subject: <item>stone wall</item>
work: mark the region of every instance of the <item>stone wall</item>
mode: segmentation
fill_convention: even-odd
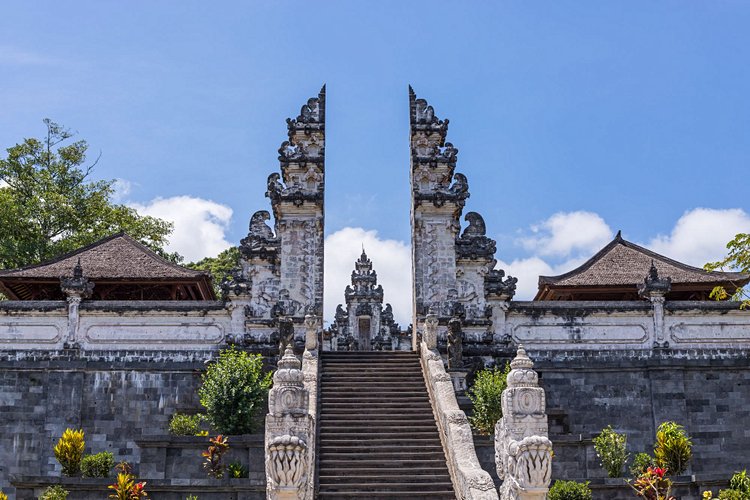
[[[100,351],[70,349],[66,350],[30,350],[0,351],[0,488],[13,499],[15,490],[11,485],[11,477],[22,478],[52,478],[60,476],[60,467],[54,458],[53,447],[66,427],[84,428],[87,454],[111,450],[117,461],[126,460],[138,466],[139,462],[149,460],[143,471],[151,477],[161,467],[172,466],[155,464],[150,455],[171,454],[170,460],[183,460],[184,443],[154,451],[154,441],[169,440],[167,430],[169,418],[176,411],[194,411],[200,408],[197,392],[205,362],[215,355],[210,351]],[[196,450],[194,469],[199,469],[200,455]],[[205,476],[194,471],[193,479],[205,480]],[[264,470],[262,464],[251,465],[251,470]],[[255,481],[265,482],[261,474]],[[166,492],[173,487],[165,483]],[[255,489],[265,490],[262,483]],[[259,453],[262,461],[262,442]],[[248,459],[253,455],[247,450]]]
[[[735,349],[645,350],[541,350],[529,352],[546,393],[551,440],[554,446],[553,479],[593,480],[600,492],[599,498],[608,498],[617,488],[605,481],[606,474],[600,466],[593,447],[592,438],[608,425],[627,435],[631,457],[642,451],[651,452],[657,425],[664,421],[673,420],[683,425],[693,440],[693,459],[686,473],[718,484],[729,479],[734,472],[750,467],[750,407],[747,403],[750,399],[750,350]],[[494,475],[494,455],[489,438],[475,437],[478,456],[484,468]],[[683,499],[700,498],[692,493],[700,489],[687,479]],[[510,356],[498,357],[497,361],[504,364]]]

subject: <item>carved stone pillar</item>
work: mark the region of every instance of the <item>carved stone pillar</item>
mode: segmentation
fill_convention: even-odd
[[[649,299],[653,307],[654,337],[653,348],[669,348],[669,342],[665,339],[664,310],[665,297],[671,290],[671,278],[661,278],[653,261],[652,262],[649,273],[644,280],[644,282],[639,288],[639,296]]]
[[[68,306],[68,327],[64,344],[64,348],[79,348],[80,346],[77,335],[79,323],[79,307],[82,300],[91,296],[94,286],[87,278],[83,276],[83,270],[79,260],[73,270],[73,277],[64,277],[60,279],[62,292],[66,295]]]
[[[223,297],[226,301],[226,307],[230,314],[231,319],[230,324],[230,330],[226,335],[225,339],[226,343],[235,344],[241,344],[244,342],[246,313],[250,309],[251,301],[251,281],[247,279],[243,276],[242,269],[237,268],[230,276],[224,278],[220,284]]]
[[[269,394],[269,412],[266,417],[265,430],[265,466],[267,481],[267,499],[299,500],[305,500],[313,498],[314,434],[314,423],[309,411],[309,395],[304,386],[304,378],[300,362],[292,352],[291,346],[287,346],[284,354],[273,377],[274,382]]]
[[[429,313],[426,317],[424,321],[423,334],[423,341],[428,349],[437,349],[437,330],[439,321],[437,315],[433,313]]]
[[[548,438],[548,423],[545,411],[546,403],[544,390],[538,386],[538,375],[533,369],[533,362],[527,356],[523,346],[519,345],[516,357],[511,363],[511,370],[508,375],[508,388],[501,394],[503,415],[495,427],[495,455],[497,474],[504,481],[500,488],[500,500],[545,500],[550,485],[551,471],[552,444]]]
[[[306,315],[304,320],[305,330],[305,351],[317,351],[318,347],[318,321],[316,316],[309,314]]]

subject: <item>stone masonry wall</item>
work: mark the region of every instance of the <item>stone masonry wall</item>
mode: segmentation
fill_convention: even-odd
[[[540,383],[546,392],[551,441],[554,447],[553,479],[589,480],[606,477],[593,448],[592,438],[608,425],[628,436],[628,449],[632,456],[639,452],[652,452],[656,429],[662,421],[673,420],[684,426],[693,441],[693,459],[686,474],[701,477],[729,478],[736,471],[750,467],[750,376],[749,351],[705,349],[677,350],[662,349],[653,351],[630,350],[592,351],[533,351],[529,352],[540,375]],[[494,468],[494,453],[490,450],[482,450],[484,441],[478,438],[479,455],[485,469]],[[497,358],[503,365],[506,358]]]
[[[84,428],[87,454],[111,450],[117,461],[124,460],[137,464],[140,459],[140,450],[135,441],[145,437],[166,434],[169,418],[176,411],[199,409],[197,391],[204,362],[213,355],[209,352],[191,354],[147,351],[80,352],[72,351],[0,351],[0,489],[14,496],[10,481],[12,475],[35,476],[60,476],[60,467],[55,460],[52,448],[66,427]]]

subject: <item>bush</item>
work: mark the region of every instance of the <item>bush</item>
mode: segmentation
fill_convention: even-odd
[[[666,475],[666,469],[657,467],[648,467],[645,472],[635,479],[632,483],[628,483],[634,490],[637,496],[650,500],[676,500],[671,495],[672,481]]]
[[[105,451],[83,457],[80,467],[82,477],[95,478],[103,478],[108,477],[115,464],[113,453]]]
[[[655,446],[654,447],[654,456],[658,466],[666,468],[669,475],[678,475],[682,473],[686,470],[692,455],[692,444],[683,427],[671,421],[661,423],[657,430]]]
[[[169,424],[169,430],[170,434],[180,436],[196,436],[201,433],[200,424],[204,417],[200,414],[190,415],[179,413],[174,413],[171,418]]]
[[[56,485],[47,487],[39,496],[39,500],[67,500],[69,492],[60,486]]]
[[[638,453],[634,458],[631,466],[629,470],[631,474],[634,478],[641,476],[649,467],[653,467],[655,465],[655,461],[653,457],[646,453]]]
[[[552,487],[551,487],[547,496],[548,500],[592,500],[592,493],[588,486],[589,482],[581,483],[573,481],[566,481],[556,480]]]
[[[610,425],[597,436],[593,440],[595,450],[601,461],[601,466],[607,471],[609,478],[614,478],[621,477],[623,468],[629,456],[626,450],[627,438],[625,434],[619,434],[613,430]]]
[[[506,364],[504,368],[496,367],[492,369],[485,369],[478,372],[473,385],[468,392],[468,396],[473,405],[473,413],[470,419],[471,425],[482,435],[490,435],[494,433],[495,424],[502,416],[501,395],[507,386],[507,375],[510,370],[510,365]]]
[[[249,478],[249,472],[248,468],[239,462],[233,462],[228,465],[228,476],[231,478]]]
[[[0,490],[0,500],[8,500],[8,499],[7,495]]]
[[[69,476],[76,476],[80,471],[80,465],[85,447],[84,434],[84,430],[75,430],[68,428],[64,432],[54,449],[54,453],[57,460],[61,465],[63,474]]]
[[[222,434],[242,434],[252,432],[255,426],[254,417],[264,405],[271,383],[271,373],[262,374],[262,356],[258,354],[251,354],[238,350],[234,347],[220,351],[219,359],[210,364],[202,379],[202,385],[199,390],[200,402],[206,409],[207,421]]]
[[[114,491],[107,497],[114,500],[137,500],[149,497],[145,489],[146,482],[137,482],[137,477],[133,474],[131,465],[126,462],[122,462],[117,465],[118,474],[115,483],[108,486],[109,489]]]
[[[223,477],[226,468],[222,462],[224,454],[229,450],[228,438],[219,434],[217,437],[209,439],[210,445],[206,451],[201,454],[205,459],[203,466],[209,476],[215,478],[219,479]]]
[[[742,470],[744,471],[735,473],[730,480],[729,485],[729,489],[720,490],[718,497],[713,497],[711,490],[703,493],[703,499],[707,500],[711,500],[715,498],[718,500],[750,500],[750,479],[747,475],[746,470]]]
[[[730,480],[729,486],[731,490],[738,491],[750,497],[750,477],[747,476],[747,471],[743,470],[742,472],[738,472],[734,474]]]

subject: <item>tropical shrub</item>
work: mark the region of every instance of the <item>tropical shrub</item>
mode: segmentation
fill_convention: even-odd
[[[592,492],[588,486],[589,482],[581,483],[573,481],[568,481],[556,480],[550,489],[547,496],[548,500],[592,500]]]
[[[39,500],[67,500],[69,492],[62,487],[58,485],[48,486],[39,496]],[[3,498],[0,495],[0,500]]]
[[[80,471],[80,466],[85,447],[84,434],[83,430],[75,430],[68,428],[64,432],[60,439],[54,448],[55,457],[62,467],[62,473],[67,476],[76,476]]]
[[[746,500],[750,498],[738,491],[730,489],[725,489],[719,491],[718,497],[714,497],[711,491],[705,491],[701,497],[705,500]]]
[[[104,451],[96,454],[88,455],[84,456],[81,462],[80,468],[82,477],[99,478],[108,477],[115,464],[114,457],[111,452]]]
[[[219,435],[214,438],[210,438],[209,442],[211,443],[207,450],[201,454],[205,459],[203,466],[210,477],[219,478],[223,478],[225,467],[222,462],[223,456],[228,450],[229,446],[227,437]]]
[[[233,462],[228,465],[227,471],[230,478],[249,478],[249,472],[248,468],[239,462]]]
[[[750,500],[750,477],[748,477],[745,469],[744,471],[735,473],[730,480],[729,485],[729,489],[720,490],[718,497],[713,497],[711,490],[703,493],[703,499],[708,500],[714,499],[721,500]]]
[[[621,477],[623,468],[629,456],[626,450],[627,438],[625,434],[620,434],[614,431],[611,426],[608,426],[597,436],[593,440],[595,450],[601,461],[601,466],[606,470],[609,477],[614,478]]]
[[[210,424],[220,432],[226,434],[242,434],[254,431],[254,418],[266,401],[271,382],[271,373],[262,374],[262,356],[238,350],[234,347],[220,351],[219,359],[209,365],[202,379],[202,384],[199,390],[200,403],[206,408],[206,417]]]
[[[114,491],[107,497],[114,500],[139,500],[143,498],[148,498],[148,494],[145,490],[146,482],[137,482],[137,478],[132,472],[131,466],[126,462],[122,462],[117,465],[118,474],[115,483],[107,487]]]
[[[641,476],[649,467],[655,467],[655,459],[647,453],[639,453],[635,455],[635,456],[629,470],[631,474],[634,478]]]
[[[672,481],[666,475],[666,469],[657,467],[650,467],[631,483],[629,483],[639,497],[649,500],[674,500],[674,497],[670,495],[672,486]]]
[[[202,432],[200,428],[201,421],[203,420],[203,415],[200,414],[190,415],[179,413],[174,413],[171,418],[169,424],[169,430],[170,434],[180,436],[197,436]]]
[[[750,477],[748,477],[746,469],[742,471],[735,473],[730,480],[729,486],[731,490],[738,491],[750,497]]]
[[[671,421],[661,423],[657,429],[656,440],[654,447],[654,455],[657,465],[661,468],[666,468],[670,475],[678,475],[682,473],[686,470],[692,455],[692,442],[681,425]]]
[[[490,435],[494,433],[495,424],[502,416],[501,395],[507,386],[507,375],[510,370],[510,365],[506,364],[504,368],[497,367],[481,370],[477,374],[474,383],[467,393],[473,405],[473,413],[470,419],[471,425],[482,435]]]

